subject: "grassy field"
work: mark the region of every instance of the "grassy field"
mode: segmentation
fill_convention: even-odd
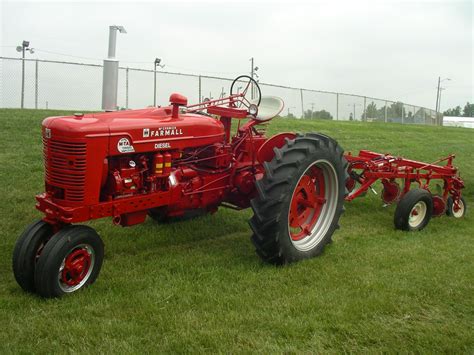
[[[348,204],[339,229],[321,257],[280,268],[262,264],[256,255],[249,239],[250,233],[247,221],[252,212],[221,209],[216,214],[191,221],[160,226],[149,219],[144,224],[129,228],[114,227],[109,219],[89,223],[101,234],[106,246],[105,262],[99,280],[91,287],[70,297],[54,300],[44,300],[23,292],[14,280],[11,269],[11,254],[16,239],[25,226],[40,215],[34,208],[34,195],[43,190],[43,173],[40,130],[40,122],[45,116],[58,115],[58,111],[0,110],[1,167],[0,294],[0,353],[39,352],[263,352],[357,352],[474,353],[474,226],[472,214],[461,220],[444,217],[432,220],[425,230],[415,233],[395,231],[393,225],[394,205],[383,209],[380,198],[372,194]],[[346,150],[371,149],[428,161],[453,152],[466,184],[464,195],[469,205],[474,206],[474,174],[472,155],[474,151],[474,130],[372,123],[307,121],[277,119],[269,126],[269,133],[288,130],[301,132],[318,131],[336,138]]]

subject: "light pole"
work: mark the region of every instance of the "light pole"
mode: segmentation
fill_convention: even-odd
[[[226,93],[224,91],[224,87],[222,87],[220,97],[220,99],[224,98]]]
[[[117,31],[126,34],[127,32],[123,26],[112,25],[114,26],[109,26],[109,32],[108,55],[107,59],[104,59],[103,72],[102,104],[102,108],[106,111],[113,111],[117,109],[118,72],[119,61],[115,59],[116,49],[116,43]]]
[[[353,104],[348,104],[348,106],[352,106],[353,108],[353,119],[355,122],[356,118],[356,108],[355,110],[356,105],[359,106],[361,105],[359,104],[355,104],[355,103]]]
[[[254,57],[252,57],[249,59],[251,62],[251,68],[250,75],[251,73],[251,78],[254,79],[254,77],[260,78],[259,77],[256,72],[260,69],[259,68],[258,66],[254,66]],[[254,85],[252,80],[251,87],[251,99],[255,98],[254,97]]]
[[[166,65],[159,64],[161,63],[161,59],[159,58],[155,58],[154,65],[154,89],[153,102],[153,106],[156,107],[157,88],[156,86],[157,76],[157,67],[163,68]]]
[[[21,93],[21,107],[23,110],[24,106],[24,92],[25,72],[25,52],[28,51],[32,54],[34,53],[34,48],[29,48],[29,46],[30,42],[25,40],[24,39],[21,46],[17,46],[16,49],[18,52],[22,52],[22,72]]]
[[[294,109],[297,107],[291,106],[293,107],[288,107],[287,110],[287,116],[289,119],[290,115],[290,109]]]

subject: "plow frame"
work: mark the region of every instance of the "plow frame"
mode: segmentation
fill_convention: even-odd
[[[461,189],[465,186],[458,173],[458,169],[453,165],[454,153],[448,156],[440,159],[432,163],[426,163],[386,154],[377,153],[367,150],[361,150],[358,155],[353,155],[349,152],[345,157],[349,164],[349,178],[347,186],[349,191],[345,201],[351,201],[365,193],[369,189],[375,192],[371,186],[380,179],[384,187],[398,179],[403,181],[399,197],[401,197],[409,191],[412,183],[417,182],[420,188],[426,190],[431,193],[429,183],[434,180],[443,180],[443,189],[441,197],[445,204],[450,194],[456,206],[461,197]],[[447,160],[446,165],[442,166],[437,164]],[[358,182],[360,185],[356,187],[354,182]]]

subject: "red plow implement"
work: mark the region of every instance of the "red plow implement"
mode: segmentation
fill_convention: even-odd
[[[465,202],[461,195],[461,190],[464,186],[457,169],[453,164],[454,154],[430,163],[426,163],[385,154],[376,153],[366,150],[361,150],[358,155],[346,154],[345,157],[349,164],[348,171],[349,177],[345,184],[349,192],[345,201],[351,201],[358,197],[365,195],[369,189],[377,194],[373,186],[379,179],[383,186],[381,197],[385,204],[398,203],[394,220],[395,228],[405,230],[419,230],[426,226],[432,216],[436,217],[445,214],[459,218],[465,214],[466,206]],[[446,165],[437,165],[446,161]],[[411,187],[416,184],[416,188]]]

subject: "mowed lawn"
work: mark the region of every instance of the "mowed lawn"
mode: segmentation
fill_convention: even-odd
[[[254,252],[247,223],[252,211],[219,210],[216,214],[189,221],[160,225],[149,219],[143,224],[128,228],[113,226],[110,219],[89,222],[103,238],[106,248],[105,260],[100,277],[93,287],[63,299],[45,300],[23,292],[14,280],[11,269],[11,256],[15,240],[28,223],[41,216],[35,209],[34,195],[43,190],[43,172],[40,130],[41,119],[64,112],[2,109],[0,113],[1,212],[0,247],[0,353],[103,352],[263,352],[317,352],[322,353],[359,352],[474,353],[474,227],[472,211],[461,220],[445,217],[433,219],[424,231],[413,233],[395,231],[393,225],[394,205],[383,209],[380,197],[371,193],[348,204],[333,242],[320,257],[284,267],[263,264]],[[404,156],[429,162],[450,153],[457,153],[456,162],[466,183],[464,194],[468,204],[474,208],[474,130],[454,128],[372,123],[311,121],[275,119],[268,128],[269,134],[289,130],[300,132],[318,131],[336,138],[346,150],[370,149]]]

